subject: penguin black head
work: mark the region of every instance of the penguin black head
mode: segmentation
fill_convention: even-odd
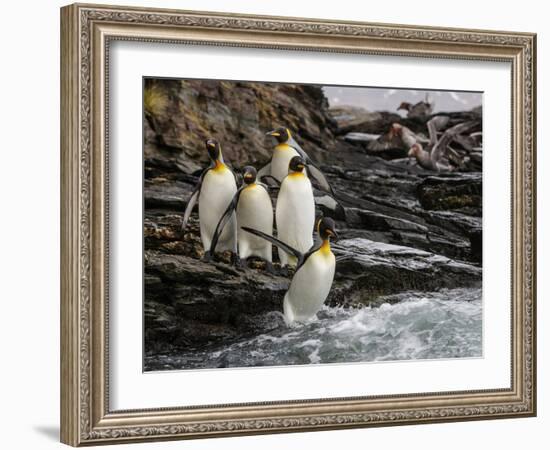
[[[318,220],[317,229],[318,233],[322,240],[327,240],[330,238],[338,239],[338,236],[335,230],[336,226],[334,220],[328,217],[324,217]]]
[[[244,183],[248,185],[252,184],[256,181],[257,173],[256,169],[254,167],[250,166],[245,166],[243,170],[243,177]]]
[[[221,148],[220,144],[217,140],[213,139],[207,139],[205,142],[206,147],[209,155],[212,161],[216,161],[216,160],[220,159],[221,153]]]
[[[278,143],[286,143],[291,137],[290,131],[286,128],[285,127],[281,127],[267,133],[268,137],[269,136],[275,137]]]
[[[305,167],[305,163],[304,159],[300,156],[295,156],[290,160],[289,165],[289,173],[294,172],[301,173]]]

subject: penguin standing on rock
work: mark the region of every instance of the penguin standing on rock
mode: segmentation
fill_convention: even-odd
[[[330,194],[334,197],[333,190],[325,176],[317,166],[313,162],[292,136],[288,128],[282,127],[275,130],[268,132],[267,135],[276,138],[277,144],[274,149],[271,161],[258,172],[258,176],[261,180],[263,176],[270,176],[276,179],[280,184],[286,176],[288,172],[288,166],[292,158],[296,156],[301,156],[307,168],[308,173],[316,182],[321,190]]]
[[[268,235],[272,235],[273,225],[273,209],[271,200],[266,186],[256,180],[257,173],[255,168],[247,165],[243,170],[243,177],[244,183],[236,193],[217,225],[211,245],[211,253],[215,252],[220,237],[230,219],[236,214],[238,230],[238,256],[237,261],[245,260],[251,256],[258,256],[267,262],[266,270],[272,273],[272,244],[262,238],[243,231],[241,227],[250,227],[258,230]]]
[[[287,170],[287,176],[282,180],[277,199],[275,216],[279,240],[301,252],[306,252],[313,244],[312,236],[315,220],[315,206],[312,185],[305,172],[305,162],[301,156],[294,156],[290,161]],[[292,253],[288,253],[283,250],[279,254],[282,266],[291,265],[296,265],[296,259]]]
[[[219,142],[213,139],[206,140],[206,147],[212,163],[201,174],[199,181],[188,202],[184,215],[182,226],[182,231],[186,227],[193,208],[198,200],[199,208],[200,233],[205,253],[205,260],[211,259],[211,245],[217,225],[237,191],[236,177],[229,167],[225,164]],[[237,248],[236,217],[232,214],[227,225],[218,238],[217,247],[220,251],[231,250],[236,254]]]
[[[276,245],[287,253],[293,254],[298,262],[296,271],[293,277],[289,288],[285,295],[283,304],[285,321],[288,325],[298,322],[303,322],[313,318],[322,306],[330,291],[335,273],[336,259],[331,249],[330,242],[331,237],[337,239],[334,221],[330,218],[323,218],[318,221],[317,230],[321,241],[304,253],[271,236],[247,227],[242,228],[248,232],[260,236]]]

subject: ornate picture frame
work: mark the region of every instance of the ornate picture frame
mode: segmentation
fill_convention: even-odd
[[[535,416],[536,412],[536,157],[536,38],[535,34],[335,21],[294,18],[75,4],[61,8],[61,406],[61,441],[72,446],[157,440],[305,431],[360,427]],[[108,137],[108,69],[110,44],[118,40],[295,50],[486,61],[503,61],[511,64],[512,130],[512,217],[511,386],[507,389],[447,392],[258,403],[113,411],[109,405],[108,255],[109,168]]]

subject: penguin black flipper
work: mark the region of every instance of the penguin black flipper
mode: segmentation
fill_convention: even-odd
[[[214,254],[219,238],[225,226],[233,213],[236,209],[239,199],[240,195],[244,189],[244,185],[243,187],[239,188],[232,200],[223,214],[220,219],[216,227],[211,243],[210,250],[210,254]]]
[[[324,207],[326,210],[322,212],[330,211],[324,215],[334,218],[332,219],[345,220],[345,209],[339,201],[329,194],[323,191],[314,188],[314,200],[316,205]]]
[[[193,209],[198,200],[202,184],[203,179],[206,173],[210,168],[204,170],[200,176],[199,180],[192,193],[192,194],[187,203],[182,222],[181,231],[182,233],[186,227]]]
[[[260,185],[265,188],[268,193],[268,194],[273,193],[277,193],[280,189],[281,184],[276,178],[271,175],[265,175],[261,177],[261,181]]]
[[[326,177],[319,168],[315,165],[311,159],[295,140],[292,136],[288,141],[288,145],[295,149],[304,160],[306,164],[308,171],[314,179],[318,184],[320,188],[334,197],[336,196]]]
[[[187,203],[182,222],[181,231],[182,233],[186,227],[193,209],[198,199],[201,189],[204,178],[208,171],[215,167],[212,163],[207,168],[203,170],[199,177],[199,179],[192,193],[192,194]]]
[[[308,155],[306,153],[296,141],[292,136],[288,139],[287,143],[290,147],[294,148],[307,163],[310,159]]]
[[[236,185],[239,186],[243,185],[243,179],[242,174],[238,173],[234,170],[232,170],[233,175],[235,179]]]
[[[271,172],[271,160],[257,172],[256,178],[261,180],[263,177],[270,176]]]
[[[270,187],[274,187],[279,188],[281,184],[276,178],[271,175],[264,175],[260,178],[264,185],[265,186]]]
[[[274,237],[260,231],[247,227],[242,227],[242,229],[248,232],[263,238],[280,248],[286,252],[295,256],[298,260],[297,267],[302,266],[305,256],[303,253],[287,244]]]
[[[257,186],[258,185],[265,189],[265,190],[269,195],[270,190],[272,186],[269,185],[265,183],[261,182],[257,182]],[[276,189],[279,189],[280,187],[280,185],[276,186]]]
[[[192,194],[187,203],[187,204],[182,222],[181,230],[182,232],[184,231],[186,227],[193,209],[198,199],[198,198],[200,191],[200,186],[194,190]]]
[[[304,265],[308,258],[318,251],[319,251],[322,245],[322,242],[316,242],[313,247],[312,247],[303,255],[303,259],[298,261],[298,263],[296,267],[296,271],[300,269],[300,267]]]
[[[308,158],[310,160],[306,160],[306,165],[308,171],[318,184],[321,189],[329,194],[333,197],[335,197],[335,194],[326,177],[320,169]]]

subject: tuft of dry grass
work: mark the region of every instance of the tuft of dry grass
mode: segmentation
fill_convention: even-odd
[[[162,115],[165,111],[168,105],[168,98],[165,92],[156,84],[152,83],[148,83],[144,89],[144,93],[143,97],[144,107],[145,112],[153,116],[157,116]]]

